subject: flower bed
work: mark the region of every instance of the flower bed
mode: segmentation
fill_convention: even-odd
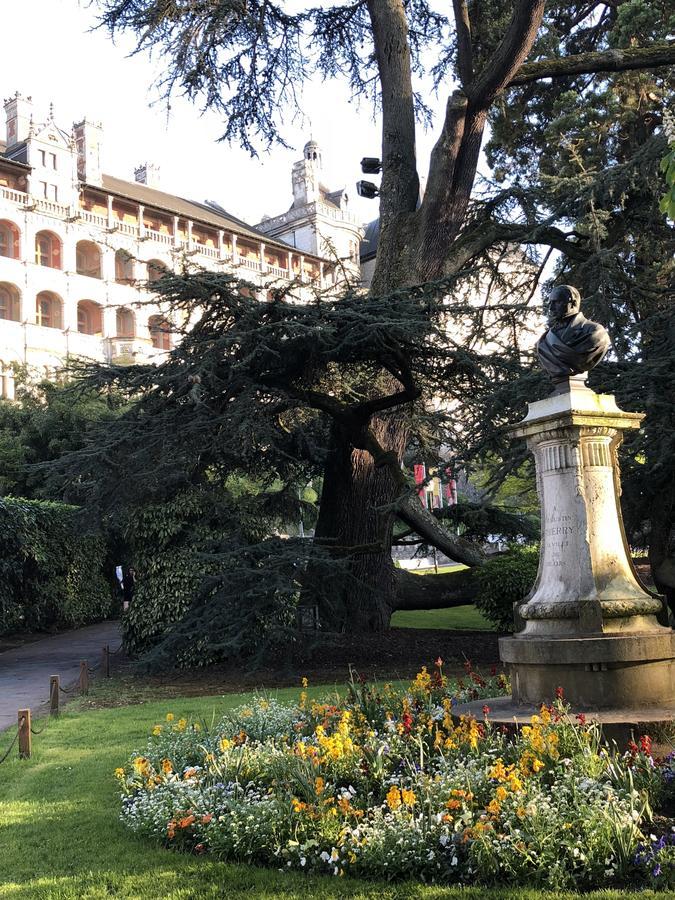
[[[622,754],[610,754],[601,744],[597,725],[569,717],[561,697],[515,734],[491,724],[486,706],[483,721],[452,717],[452,700],[493,696],[508,689],[503,675],[484,679],[469,670],[467,682],[450,688],[438,660],[432,674],[423,669],[406,692],[351,683],[346,696],[333,703],[310,701],[304,690],[295,708],[261,697],[222,720],[215,729],[171,717],[156,726],[145,750],[116,772],[123,791],[122,821],[135,832],[187,851],[215,854],[218,858],[318,872],[393,879],[416,878],[427,882],[544,885],[554,888],[585,888],[630,883],[668,887],[675,886],[675,829],[672,821],[652,813],[671,808],[675,797],[675,755],[659,761],[652,758],[649,737]]]

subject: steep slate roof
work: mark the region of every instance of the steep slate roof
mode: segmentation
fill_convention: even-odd
[[[4,141],[0,141],[0,161],[12,164],[28,170],[33,168],[24,161],[26,153],[26,143],[23,142],[13,145],[11,149],[11,155],[6,154],[7,146]],[[15,157],[23,157],[23,159],[17,158]]]
[[[104,174],[102,178],[102,186],[86,185],[93,190],[98,189],[135,202],[162,210],[222,229],[233,231],[240,236],[257,241],[263,241],[266,245],[285,250],[293,249],[291,245],[281,240],[272,238],[227,212],[220,213],[211,206],[194,201],[175,196],[141,183],[127,181]],[[304,256],[313,256],[308,253]]]
[[[380,228],[380,223],[378,218],[365,225],[365,233],[360,245],[360,258],[361,262],[373,259],[376,255],[379,238]]]

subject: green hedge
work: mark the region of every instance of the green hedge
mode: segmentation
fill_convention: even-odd
[[[0,500],[0,635],[17,631],[77,627],[106,618],[114,608],[112,590],[104,575],[105,543],[101,537],[83,535],[76,521],[76,508],[61,503],[5,498]]]
[[[512,544],[508,553],[492,559],[477,571],[478,593],[476,597],[475,604],[482,613],[502,631],[510,632],[514,631],[514,604],[522,601],[533,585],[537,574],[539,555],[539,545],[520,546]]]
[[[193,489],[161,503],[147,504],[130,514],[125,536],[136,572],[136,583],[133,601],[123,619],[124,648],[133,656],[143,655],[157,644],[186,613],[206,575],[212,573],[213,565],[202,554],[214,537],[214,498],[208,490]],[[179,666],[207,664],[214,660],[203,653],[203,641],[196,635],[192,648],[174,663]]]

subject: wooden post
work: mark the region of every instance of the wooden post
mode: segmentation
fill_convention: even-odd
[[[101,669],[104,677],[110,677],[110,649],[108,644],[103,646],[102,651]]]
[[[18,709],[19,758],[31,758],[31,713],[30,709]]]
[[[54,675],[50,677],[50,715],[58,716],[60,709],[60,679],[59,675]]]
[[[80,670],[79,685],[81,694],[87,695],[89,691],[89,683],[88,660],[81,660],[80,665]]]

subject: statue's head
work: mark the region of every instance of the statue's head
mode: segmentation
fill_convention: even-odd
[[[558,285],[550,292],[548,300],[549,318],[552,322],[559,321],[567,317],[574,315],[580,311],[581,299],[580,293],[575,287],[568,285]]]

